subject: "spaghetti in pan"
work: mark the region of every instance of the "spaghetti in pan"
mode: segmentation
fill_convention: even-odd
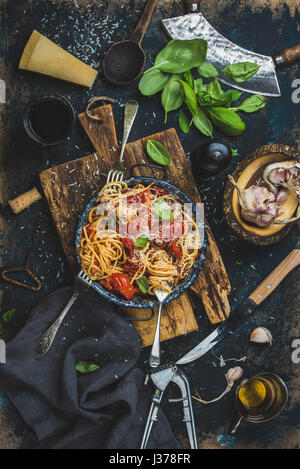
[[[100,292],[116,303],[134,307],[151,307],[155,305],[155,289],[164,289],[169,295],[169,299],[173,299],[182,293],[179,285],[188,283],[190,285],[199,271],[204,259],[205,245],[203,220],[195,210],[195,205],[175,187],[165,182],[147,178],[132,178],[131,180],[106,184],[86,212],[81,224],[81,228],[77,238],[77,251],[81,266]]]

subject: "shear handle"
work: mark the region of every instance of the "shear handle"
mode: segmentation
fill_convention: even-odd
[[[190,444],[191,449],[198,449],[198,445],[195,426],[193,409],[189,383],[187,378],[181,370],[177,369],[176,374],[172,377],[171,381],[173,382],[180,388],[182,397],[181,399],[171,399],[168,401],[172,402],[179,401],[179,400],[183,403],[184,419],[183,421],[186,423],[187,430],[189,438]]]

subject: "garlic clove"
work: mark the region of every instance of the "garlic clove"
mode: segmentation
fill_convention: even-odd
[[[243,370],[241,367],[237,366],[238,367],[231,368],[227,371],[226,376],[228,383],[232,383],[240,379],[242,379],[241,378],[243,374]]]
[[[271,347],[273,340],[273,338],[271,333],[267,328],[261,327],[257,327],[259,328],[254,329],[251,334],[250,337],[250,342],[259,343],[269,343]]]

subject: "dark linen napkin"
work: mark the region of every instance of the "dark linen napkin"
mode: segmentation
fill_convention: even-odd
[[[44,358],[36,361],[33,357],[34,345],[60,313],[72,294],[72,288],[64,288],[45,297],[33,310],[26,324],[15,338],[6,347],[6,364],[0,365],[0,380],[1,388],[16,407],[32,431],[23,443],[22,448],[41,449],[139,449],[151,401],[152,391],[144,383],[145,374],[135,367],[140,354],[140,340],[133,326],[107,302],[94,292],[82,293],[69,312],[59,331],[52,348]],[[158,421],[154,424],[147,448],[155,449],[173,449],[179,447],[163,414],[160,409]],[[99,370],[89,374],[81,374],[74,368],[79,361],[88,361],[99,365]]]

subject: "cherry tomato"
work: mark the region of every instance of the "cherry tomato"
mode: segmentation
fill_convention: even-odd
[[[181,250],[176,243],[171,243],[170,246],[171,252],[173,256],[179,259],[182,258],[182,252]]]
[[[113,289],[113,286],[110,280],[111,279],[106,279],[108,280],[100,280],[100,282],[99,283],[105,288],[110,291]]]
[[[111,276],[109,280],[110,280],[113,286],[113,288],[126,298],[128,300],[132,299],[133,295],[134,296],[137,291],[135,287],[131,284],[130,277],[126,274],[121,273],[117,273],[112,275]]]
[[[134,244],[132,240],[128,238],[122,238],[122,242],[126,249],[128,249],[130,256],[133,256],[134,252]]]

